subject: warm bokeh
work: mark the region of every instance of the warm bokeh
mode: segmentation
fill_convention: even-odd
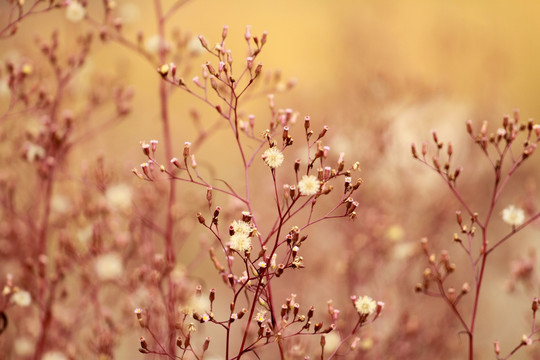
[[[295,292],[304,312],[313,304],[324,314],[329,298],[342,313],[343,324],[353,315],[349,295],[366,295],[385,302],[384,311],[375,323],[359,330],[360,346],[349,358],[384,359],[465,359],[467,338],[443,301],[413,292],[428,262],[421,251],[420,238],[428,237],[432,253],[447,249],[458,268],[450,284],[460,290],[463,282],[472,282],[468,259],[452,239],[456,229],[455,212],[462,209],[444,182],[411,156],[410,143],[432,142],[431,130],[436,129],[441,142],[453,141],[454,165],[464,166],[458,186],[480,216],[488,210],[493,170],[467,133],[465,122],[471,119],[475,133],[489,120],[489,132],[496,132],[504,116],[519,108],[521,120],[540,117],[540,38],[540,2],[403,0],[347,1],[303,0],[246,1],[188,0],[167,22],[166,37],[173,54],[178,46],[195,46],[201,33],[211,46],[221,41],[222,26],[228,25],[227,47],[233,50],[234,66],[244,67],[246,54],[244,35],[247,24],[255,36],[267,30],[269,39],[257,61],[263,62],[262,85],[254,89],[254,98],[244,104],[239,118],[248,122],[248,114],[256,114],[255,134],[260,140],[270,118],[266,89],[274,92],[276,109],[293,109],[299,120],[291,127],[296,146],[286,152],[285,166],[291,169],[295,158],[305,156],[303,117],[309,114],[316,135],[325,124],[330,129],[324,140],[332,150],[333,167],[342,151],[348,166],[358,160],[364,182],[354,197],[359,201],[356,220],[335,219],[309,229],[309,243],[301,248],[306,267],[275,286],[276,305]],[[136,219],[151,219],[163,225],[169,212],[177,223],[175,236],[181,237],[172,275],[188,279],[178,291],[187,302],[199,283],[206,297],[210,288],[229,294],[206,253],[216,240],[195,221],[198,210],[211,217],[203,188],[179,182],[175,204],[167,210],[167,185],[138,180],[131,170],[145,160],[139,143],[159,139],[158,159],[167,164],[160,108],[157,42],[154,0],[116,0],[114,12],[123,20],[121,34],[135,44],[142,33],[141,47],[154,57],[150,61],[112,37],[99,40],[104,7],[101,1],[87,1],[87,18],[79,22],[67,22],[64,7],[23,18],[15,35],[0,40],[0,132],[2,203],[0,214],[0,285],[9,272],[17,283],[28,280],[32,248],[36,230],[22,220],[13,225],[6,184],[15,184],[15,203],[32,218],[32,197],[41,198],[38,172],[28,159],[29,145],[27,133],[39,132],[39,120],[30,112],[10,113],[6,63],[31,65],[37,84],[54,93],[50,70],[39,48],[58,29],[59,58],[74,51],[77,36],[92,31],[95,37],[86,61],[68,87],[60,110],[70,109],[82,125],[74,130],[76,142],[52,191],[51,237],[47,250],[52,257],[64,238],[98,237],[91,221],[102,221],[103,242],[123,256],[123,270],[132,283],[141,268],[129,258],[145,260],[143,253],[164,254],[160,231],[140,230]],[[476,359],[494,359],[493,340],[498,340],[505,355],[530,331],[530,300],[538,294],[540,280],[535,266],[540,232],[537,221],[490,256],[479,307],[476,334]],[[234,137],[213,108],[176,88],[169,95],[172,153],[181,159],[185,141],[196,141],[199,129],[210,129],[207,139],[195,144],[200,171],[218,186],[224,180],[241,188],[244,178]],[[100,317],[85,329],[86,315],[80,318],[80,342],[100,329],[99,322],[118,321],[112,350],[116,359],[148,359],[137,351],[140,334],[151,339],[137,324],[132,310],[155,299],[143,290],[128,292],[129,286],[97,285],[91,271],[96,260],[89,257],[81,276],[69,279],[66,302],[74,306],[78,292],[87,287],[96,289],[95,298],[80,305],[99,308]],[[534,156],[512,178],[494,210],[490,235],[498,239],[510,229],[501,219],[502,210],[513,203],[532,215],[538,211],[540,161]],[[272,182],[267,168],[257,157],[250,182],[256,218],[267,219],[273,214]],[[38,321],[12,322],[0,337],[0,353],[9,353],[12,359],[32,359],[31,355],[16,357],[15,339],[38,337]],[[120,99],[104,105],[88,117],[87,101],[92,91],[110,101],[119,85],[134,92],[128,115],[107,123]],[[201,65],[213,57],[187,51],[177,64],[180,76],[192,87],[191,78],[201,75]],[[108,188],[126,186],[134,201],[104,215],[94,209],[69,217],[78,208],[111,207]],[[223,330],[200,327],[198,346],[207,335],[213,338],[206,358],[223,359]],[[310,341],[299,341],[290,359],[319,358],[319,337]],[[226,209],[223,225],[237,218],[245,207],[216,193],[212,203]],[[516,353],[511,359],[536,359],[540,353],[535,344]],[[0,3],[0,30],[6,27],[12,1]],[[6,310],[10,318],[23,319],[25,314],[15,307]],[[276,176],[282,183],[294,183],[293,171]],[[45,344],[46,349],[59,347],[75,359],[68,344]],[[227,315],[229,300],[217,298],[216,307]],[[99,179],[99,158],[104,163],[106,179]],[[74,313],[55,309],[55,317],[71,317]],[[265,359],[279,358],[275,348],[264,354]],[[14,239],[25,239],[18,256]],[[162,0],[164,10],[179,2]],[[266,232],[272,224],[269,220],[259,227]],[[35,306],[31,309],[36,319],[42,315]],[[245,146],[253,152],[256,143]]]

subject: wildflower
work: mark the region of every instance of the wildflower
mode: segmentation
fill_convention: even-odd
[[[525,214],[523,209],[514,207],[513,205],[510,205],[502,211],[502,215],[503,221],[510,225],[516,226],[520,226],[525,220]]]
[[[11,296],[10,301],[15,304],[22,307],[26,307],[30,305],[31,301],[31,296],[29,292],[22,290],[20,290],[16,292]]]
[[[264,311],[259,311],[256,315],[254,319],[259,323],[263,323],[265,320],[266,312]]]
[[[116,253],[110,253],[99,256],[96,260],[95,265],[95,269],[98,277],[103,280],[108,280],[118,278],[123,272],[123,265],[121,257]]]
[[[231,225],[233,229],[235,234],[239,233],[248,236],[251,234],[252,230],[251,225],[247,222],[239,220],[234,220]]]
[[[368,296],[360,296],[355,302],[355,307],[359,314],[364,315],[369,315],[371,314],[375,311],[377,307],[377,303],[373,299]]]
[[[274,146],[268,149],[262,154],[262,158],[268,167],[276,169],[274,168],[276,168],[282,165],[282,164],[284,160],[284,156],[282,152]]]
[[[301,194],[304,195],[309,196],[314,195],[319,191],[320,187],[320,181],[315,176],[311,175],[304,175],[298,184],[298,188]]]
[[[250,249],[251,245],[251,240],[248,235],[240,232],[233,234],[230,238],[230,248],[239,252],[246,251]]]
[[[130,187],[124,184],[117,184],[108,188],[105,195],[107,204],[111,209],[120,210],[124,210],[128,209],[131,205],[132,197],[132,191]]]
[[[86,11],[82,4],[80,2],[76,1],[69,1],[66,10],[66,17],[69,21],[74,22],[78,22],[82,20],[85,16],[86,15]]]

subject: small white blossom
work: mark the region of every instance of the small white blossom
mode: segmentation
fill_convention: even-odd
[[[238,232],[238,233],[233,234],[230,238],[230,245],[231,249],[241,252],[249,250],[251,246],[251,239],[246,234]]]
[[[266,150],[262,155],[262,159],[264,160],[265,164],[271,168],[276,168],[282,165],[282,164],[284,160],[284,156],[282,152],[276,147],[275,146]]]
[[[302,179],[300,180],[298,184],[298,188],[301,194],[304,195],[309,196],[314,195],[319,191],[320,187],[320,181],[315,176],[311,175],[303,175]]]
[[[86,10],[80,2],[76,1],[69,1],[69,2],[66,9],[66,17],[69,21],[74,22],[78,22],[82,20],[85,16],[86,14]]]
[[[360,296],[355,302],[355,307],[359,314],[363,315],[367,315],[371,314],[375,311],[377,307],[377,303],[373,299],[368,296]]]
[[[502,213],[502,217],[503,221],[510,225],[517,226],[519,226],[524,223],[525,219],[525,213],[523,209],[521,209],[511,205],[504,209]]]
[[[238,234],[243,234],[248,236],[252,233],[252,228],[250,224],[244,221],[238,220],[234,220],[231,225],[233,229],[235,234],[240,233]]]
[[[123,265],[121,257],[116,253],[109,253],[99,256],[96,260],[95,265],[95,269],[98,277],[102,280],[108,280],[118,278],[123,272]]]
[[[259,311],[255,316],[254,318],[257,322],[261,323],[265,321],[266,317],[266,312],[264,311]]]
[[[26,307],[30,305],[31,301],[31,296],[29,292],[24,290],[20,290],[14,293],[13,293],[10,299],[10,301],[16,305],[23,307]]]

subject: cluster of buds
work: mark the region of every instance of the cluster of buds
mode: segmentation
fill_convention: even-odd
[[[217,206],[213,212],[210,225],[207,225],[210,227],[214,225],[216,225],[217,227],[220,211],[221,213],[221,207]],[[200,211],[196,215],[199,223],[205,226],[207,226],[205,217],[204,217]],[[207,188],[207,201],[211,202],[211,200],[212,188]]]
[[[502,122],[501,127],[494,133],[488,133],[488,122],[483,123],[479,132],[475,133],[472,127],[472,122],[469,120],[466,124],[468,133],[483,150],[486,151],[489,143],[497,148],[499,154],[503,153],[500,147],[501,143],[505,149],[510,146],[516,139],[519,133],[525,133],[526,136],[521,153],[521,158],[517,160],[520,162],[529,157],[535,150],[538,142],[540,142],[540,124],[535,124],[533,119],[529,119],[525,122],[520,122],[519,110],[515,109],[512,116],[504,116]],[[496,163],[497,168],[501,166],[500,162],[502,158]]]
[[[416,284],[415,289],[416,292],[428,292],[432,282],[442,284],[450,274],[454,272],[456,268],[456,265],[450,261],[449,253],[445,250],[443,250],[438,257],[434,254],[429,252],[427,238],[420,239],[423,252],[427,258],[429,266],[424,269],[422,282]],[[468,283],[464,283],[459,293],[458,294],[455,288],[448,288],[445,294],[449,301],[455,304],[459,301],[461,297],[469,293],[470,287]]]
[[[458,167],[451,171],[451,162],[454,149],[452,142],[448,142],[446,146],[446,160],[441,164],[441,152],[444,147],[444,143],[440,141],[436,131],[432,130],[432,138],[436,146],[436,154],[432,157],[430,166],[439,173],[444,175],[447,181],[455,186],[456,181],[462,171],[462,167]],[[428,144],[424,143],[421,150],[421,156],[419,155],[415,144],[411,143],[411,151],[413,158],[417,159],[428,165],[429,164],[426,158],[428,150]]]
[[[233,59],[231,50],[225,47],[225,40],[228,34],[228,26],[224,26],[221,35],[221,42],[216,44],[212,49],[206,39],[201,35],[197,36],[202,47],[208,52],[217,58],[217,65],[215,66],[208,62],[202,64],[202,81],[199,76],[195,76],[192,81],[196,86],[206,91],[208,82],[210,82],[210,86],[220,98],[227,88],[232,90],[241,79],[233,77]],[[249,55],[246,59],[246,69],[250,75],[249,85],[261,74],[262,68],[262,63],[255,64],[255,59],[266,42],[267,36],[265,32],[260,39],[257,37],[252,37],[248,29],[246,37],[249,47]],[[176,65],[172,63],[160,65],[157,70],[160,75],[165,79],[176,85],[187,88],[186,84],[182,78],[176,76]],[[222,114],[222,110],[220,105],[215,106],[218,113]],[[256,47],[254,50],[251,46],[251,40],[255,43]]]
[[[140,165],[142,172],[135,168],[131,171],[139,178],[143,180],[154,181],[156,177],[154,171],[157,167],[161,173],[164,173],[174,178],[174,169],[175,168],[186,171],[190,180],[193,181],[193,177],[191,173],[190,169],[197,169],[197,162],[195,158],[195,155],[190,153],[191,146],[191,142],[185,142],[183,152],[183,165],[177,157],[173,157],[169,162],[173,167],[172,170],[164,165],[157,162],[155,157],[158,143],[158,140],[152,140],[148,143],[141,140],[140,144],[143,154],[149,159]],[[212,189],[210,186],[207,190],[207,201],[211,207]]]
[[[249,311],[245,308],[242,308],[240,312],[234,312],[235,307],[235,303],[233,301],[230,305],[230,309],[231,313],[229,319],[229,323],[231,323],[237,320],[239,320],[243,318],[247,313]]]
[[[300,304],[296,302],[296,294],[291,294],[291,296],[287,298],[284,304],[282,304],[280,315],[282,319],[284,322],[288,322],[289,320],[293,321],[297,320],[300,308]],[[299,321],[305,321],[304,317]]]
[[[474,238],[476,232],[476,228],[475,224],[478,222],[478,218],[479,214],[475,212],[471,217],[469,225],[465,224],[464,223],[461,211],[457,210],[456,213],[456,220],[458,225],[460,229],[460,233],[466,236],[470,239]],[[463,241],[458,233],[454,233],[453,237],[453,241],[460,244],[463,244]],[[481,252],[482,254],[485,250],[482,246]]]
[[[288,245],[292,248],[296,246],[300,246],[307,238],[309,236],[305,235],[304,235],[300,237],[300,230],[298,226],[293,226],[286,236],[286,241]]]
[[[266,44],[267,40],[268,34],[265,30],[260,37],[260,38],[256,36],[253,36],[251,32],[251,27],[252,26],[248,25],[245,32],[244,37],[248,45],[250,53],[250,56],[254,57],[259,54],[263,46]],[[252,41],[255,46],[254,50],[251,46]]]
[[[339,317],[340,311],[339,309],[335,309],[333,305],[333,301],[331,300],[330,299],[327,303],[328,307],[328,313],[330,316],[332,320],[332,323],[337,323]]]

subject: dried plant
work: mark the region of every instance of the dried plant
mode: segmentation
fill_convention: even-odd
[[[459,245],[468,258],[471,284],[465,281],[460,287],[448,285],[452,275],[456,270],[456,265],[451,261],[448,250],[442,250],[439,255],[431,252],[427,238],[422,239],[422,248],[428,262],[423,274],[423,282],[416,284],[416,291],[442,299],[457,319],[468,339],[468,359],[474,359],[476,350],[475,335],[478,325],[477,321],[479,310],[480,298],[485,280],[488,256],[540,217],[540,212],[533,210],[526,214],[524,210],[511,204],[502,210],[502,220],[511,226],[511,230],[502,236],[492,231],[493,224],[496,220],[495,216],[505,188],[518,169],[532,156],[540,139],[540,125],[534,123],[532,119],[522,123],[516,110],[513,117],[505,116],[500,127],[493,133],[488,133],[488,123],[484,121],[479,132],[475,132],[471,120],[466,123],[467,131],[489,164],[493,175],[493,185],[487,202],[483,211],[475,209],[482,207],[466,198],[458,188],[457,181],[464,169],[460,166],[452,166],[454,148],[451,142],[445,144],[439,140],[438,133],[433,130],[432,134],[436,149],[434,154],[428,159],[428,144],[424,143],[419,153],[414,143],[411,148],[413,157],[437,173],[446,184],[463,209],[456,211],[456,219],[459,230],[453,236],[454,242]],[[538,306],[538,297],[532,300],[532,327],[530,333],[523,335],[519,344],[505,356],[501,355],[499,343],[495,341],[494,346],[497,359],[508,359],[519,349],[539,340],[535,335],[539,332],[534,320]]]
[[[135,317],[142,330],[138,350],[146,356],[201,359],[209,352],[230,359],[267,354],[287,358],[317,354],[322,358],[354,355],[360,344],[359,329],[377,320],[385,304],[368,296],[351,296],[346,319],[329,299],[325,316],[317,313],[299,286],[297,294],[285,293],[278,284],[295,272],[309,278],[312,265],[304,263],[304,250],[318,247],[314,228],[324,221],[355,218],[359,203],[353,197],[363,180],[355,176],[360,164],[345,165],[344,154],[334,155],[323,142],[329,129],[325,126],[315,132],[309,116],[303,117],[303,130],[295,128],[299,114],[292,110],[276,108],[273,93],[293,88],[294,82],[283,84],[278,72],[265,74],[258,59],[269,35],[253,36],[249,26],[244,34],[248,55],[233,62],[233,54],[226,44],[228,26],[222,29],[221,40],[213,47],[200,35],[197,49],[188,35],[175,30],[171,36],[166,35],[166,24],[186,1],[178,1],[165,11],[160,0],[153,1],[158,32],[156,46],[151,46],[140,31],[133,39],[125,34],[113,2],[104,0],[101,21],[88,11],[86,2],[8,2],[9,16],[0,33],[2,37],[16,36],[30,15],[62,10],[69,21],[85,23],[90,30],[73,45],[61,41],[58,32],[53,32],[50,40],[36,39],[41,58],[7,63],[0,80],[5,80],[10,94],[5,113],[0,117],[5,132],[11,131],[8,154],[1,158],[4,163],[20,158],[13,170],[1,172],[2,237],[1,257],[10,261],[1,271],[8,271],[0,303],[0,329],[6,356],[39,359],[60,359],[84,357],[113,358],[120,338],[133,329]],[[110,152],[97,157],[77,171],[72,155],[101,135],[130,114],[133,91],[123,86],[121,77],[109,79],[102,75],[86,91],[75,82],[92,49],[96,32],[103,46],[119,45],[149,63],[148,71],[156,72],[162,140],[141,141],[145,162],[132,172],[142,181],[132,186],[117,180],[120,171],[108,168],[117,161]],[[171,129],[171,97],[177,89],[217,111],[217,119],[209,126],[201,125],[199,111],[191,112],[198,136],[184,145],[183,153],[174,158],[175,141]],[[232,166],[239,164],[240,181],[222,179],[214,174],[220,165],[194,158],[199,148],[214,146],[209,138],[219,129],[228,127],[239,161],[230,160]],[[267,96],[270,111],[264,123],[247,114],[248,100]],[[183,257],[192,229],[197,223],[206,230],[191,261]],[[188,83],[182,79],[199,59],[202,48],[212,59],[203,63],[201,74]],[[218,273],[199,282],[192,272],[204,259],[214,266]],[[212,326],[216,328],[213,338],[198,334]],[[299,132],[306,143],[295,142],[292,135]],[[178,189],[179,183],[188,183],[193,189]],[[200,284],[217,282],[223,284],[207,288]],[[305,346],[306,334],[316,338]],[[21,183],[18,172],[27,174]],[[37,196],[26,196],[29,188]]]

